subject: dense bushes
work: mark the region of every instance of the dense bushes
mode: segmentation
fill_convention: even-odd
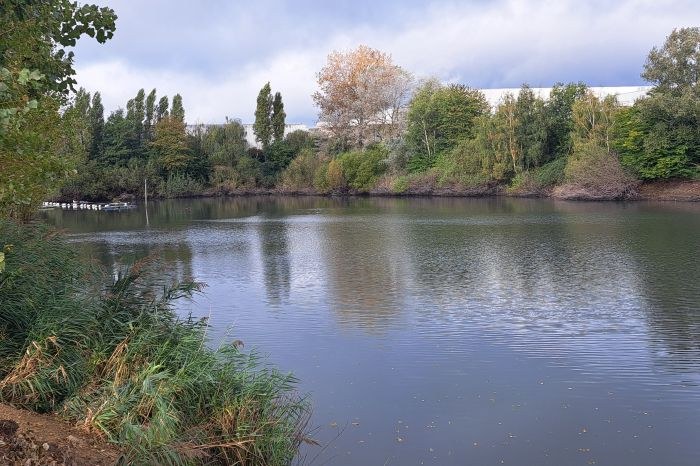
[[[385,162],[388,152],[382,145],[376,145],[364,151],[353,151],[342,154],[336,158],[343,176],[349,187],[355,190],[365,192],[369,191],[375,184],[386,169],[386,164]]]
[[[288,464],[294,457],[308,417],[308,403],[293,394],[294,377],[260,366],[256,357],[239,352],[234,346],[225,344],[211,351],[205,337],[207,322],[178,318],[172,308],[172,300],[193,294],[202,286],[191,281],[164,286],[143,262],[123,272],[103,291],[96,271],[82,263],[56,232],[40,227],[1,222],[0,245],[5,251],[5,270],[0,272],[0,401],[35,410],[56,412],[118,444],[133,464]]]
[[[606,199],[623,199],[633,193],[637,181],[625,171],[619,161],[617,155],[594,143],[579,144],[572,155],[568,158],[565,170],[565,183],[554,190],[555,196],[567,198]]]
[[[295,158],[281,175],[281,188],[290,191],[302,191],[312,189],[317,183],[322,182],[315,179],[322,176],[318,171],[328,164],[323,158],[309,149],[305,149]]]

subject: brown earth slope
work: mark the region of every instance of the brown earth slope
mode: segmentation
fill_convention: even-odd
[[[116,464],[120,456],[119,451],[113,446],[72,426],[54,415],[45,415],[23,410],[0,404],[0,464],[11,466],[81,466],[86,465],[111,466]]]
[[[639,195],[638,199],[649,200],[680,201],[700,201],[700,181],[686,181],[674,180],[670,181],[649,183],[642,183],[637,189]]]

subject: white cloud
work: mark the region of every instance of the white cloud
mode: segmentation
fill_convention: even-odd
[[[638,76],[648,50],[654,45],[660,44],[673,27],[692,26],[700,17],[700,2],[688,0],[630,0],[615,2],[560,0],[507,0],[488,4],[434,3],[423,8],[396,11],[401,20],[389,26],[361,24],[324,37],[291,32],[309,25],[295,24],[268,33],[278,36],[276,53],[260,49],[260,61],[250,60],[243,66],[235,64],[236,46],[231,47],[229,61],[221,56],[221,45],[214,48],[222,65],[213,72],[202,70],[175,71],[163,65],[145,69],[129,63],[127,55],[77,64],[79,84],[91,90],[101,90],[107,110],[121,106],[141,88],[157,87],[159,95],[182,93],[189,121],[217,122],[228,116],[251,122],[258,90],[269,80],[274,90],[282,92],[289,121],[313,123],[316,113],[310,96],[315,89],[315,75],[332,49],[349,49],[364,43],[392,54],[396,62],[420,77],[433,75],[445,80],[457,80],[476,87],[514,87],[525,81],[535,86],[550,86],[554,81],[583,79],[593,85],[639,84]],[[225,29],[213,24],[222,41],[227,41]],[[228,42],[236,45],[236,29],[231,27]]]

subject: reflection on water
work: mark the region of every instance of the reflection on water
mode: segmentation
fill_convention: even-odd
[[[580,203],[512,199],[246,198],[162,202],[151,206],[149,229],[142,209],[123,213],[49,211],[46,218],[67,230],[84,252],[113,268],[143,256],[156,255],[171,278],[194,277],[210,285],[196,303],[181,303],[181,311],[211,316],[213,338],[228,338],[227,331],[270,356],[271,362],[300,376],[302,390],[312,392],[317,439],[330,445],[323,452],[311,447],[303,453],[316,464],[700,464],[700,265],[700,204]]]

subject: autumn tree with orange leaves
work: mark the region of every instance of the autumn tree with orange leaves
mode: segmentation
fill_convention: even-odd
[[[330,130],[334,137],[338,138],[348,146],[361,148],[372,142],[385,141],[400,137],[403,125],[402,110],[410,96],[413,81],[412,76],[398,65],[393,64],[390,56],[370,47],[362,45],[356,49],[346,53],[335,51],[329,55],[327,63],[317,75],[319,88],[312,96],[320,111],[319,120]]]

